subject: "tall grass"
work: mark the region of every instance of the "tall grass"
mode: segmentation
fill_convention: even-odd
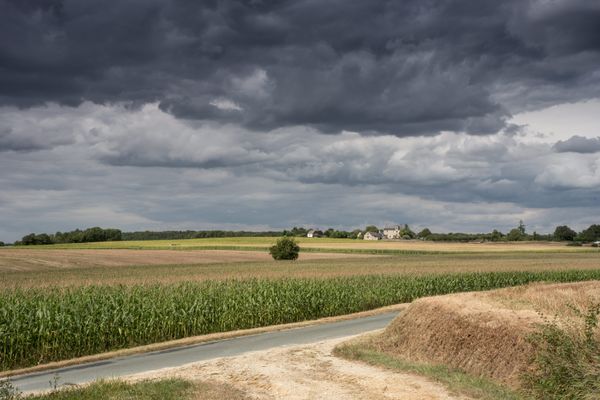
[[[212,281],[171,285],[125,286],[92,286],[71,288],[31,289],[11,289],[0,292],[0,369],[5,370],[107,351],[202,334],[293,322],[361,311],[392,304],[412,301],[418,297],[464,291],[484,290],[541,281],[561,282],[600,279],[600,270],[565,271],[472,273],[420,276],[364,276],[317,279],[244,280]]]
[[[555,321],[549,321],[529,338],[537,349],[533,362],[533,367],[524,374],[523,381],[525,391],[534,399],[553,400],[600,400],[600,336],[599,331],[600,303],[592,304],[585,312],[578,312],[583,323],[561,326]]]

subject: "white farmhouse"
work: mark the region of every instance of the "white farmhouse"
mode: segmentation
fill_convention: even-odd
[[[366,240],[381,240],[382,238],[382,234],[378,232],[366,232],[364,235],[363,239]]]
[[[401,227],[398,225],[394,227],[387,227],[383,229],[382,233],[384,238],[389,239],[400,239],[400,237]]]
[[[308,231],[307,236],[309,238],[318,238],[323,236],[323,234],[321,231],[317,230],[314,230],[312,229]]]

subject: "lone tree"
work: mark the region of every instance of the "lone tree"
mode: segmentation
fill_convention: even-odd
[[[565,225],[566,226],[557,226],[554,232],[553,236],[555,240],[564,241],[573,241],[577,234],[574,230]]]
[[[300,247],[293,238],[284,236],[278,239],[275,245],[271,246],[269,251],[272,256],[275,260],[294,260],[298,259]]]
[[[425,228],[419,232],[417,236],[417,237],[425,239],[432,235],[432,232],[427,228]]]

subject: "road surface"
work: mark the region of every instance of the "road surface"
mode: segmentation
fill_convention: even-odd
[[[246,336],[230,339],[174,348],[165,350],[121,357],[51,370],[12,377],[11,381],[16,388],[24,393],[50,389],[55,377],[58,377],[58,386],[86,383],[98,379],[113,378],[165,368],[181,366],[189,363],[223,357],[240,355],[247,352],[264,350],[281,346],[307,344],[332,339],[355,335],[383,328],[399,313],[395,311],[378,315],[293,329],[279,331]]]

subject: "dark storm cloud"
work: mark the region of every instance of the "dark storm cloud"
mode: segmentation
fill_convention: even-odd
[[[600,152],[600,137],[594,138],[588,138],[576,135],[564,141],[557,142],[554,146],[554,151],[561,153],[567,152],[582,153],[591,153]]]
[[[517,104],[533,108],[560,100],[574,101],[596,96],[600,87],[597,67],[600,63],[600,3],[587,1],[485,1],[471,2],[454,0],[404,1],[196,1],[120,0],[99,2],[80,0],[50,1],[0,0],[0,103],[24,107],[50,101],[74,106],[86,100],[103,103],[125,101],[134,105],[158,101],[161,108],[179,117],[241,124],[247,128],[264,130],[293,125],[310,125],[329,133],[345,129],[398,135],[433,134],[443,130],[491,133],[506,127],[506,120]]]

